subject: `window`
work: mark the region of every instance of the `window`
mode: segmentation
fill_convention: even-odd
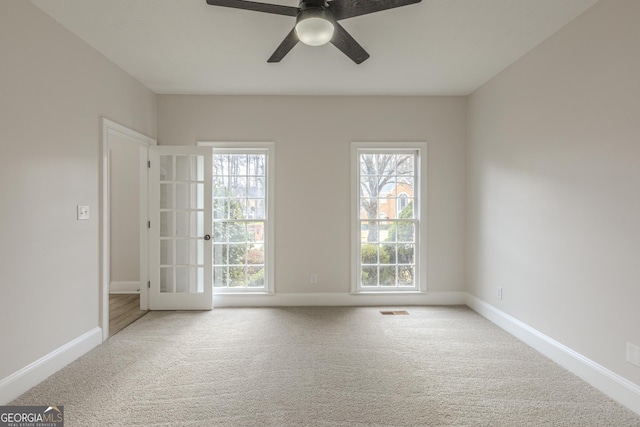
[[[210,143],[214,146],[212,174],[212,194],[213,248],[212,252],[214,292],[271,292],[273,288],[273,248],[272,217],[270,213],[273,196],[270,174],[272,174],[272,144],[254,144],[237,148],[238,144]]]
[[[424,150],[424,144],[404,144],[396,148],[391,144],[372,144],[354,143],[352,152],[353,162],[353,227],[354,233],[352,246],[354,291],[359,292],[386,291],[424,291],[422,266],[425,265],[421,256],[421,244],[424,240],[420,219],[422,199],[420,191],[421,163],[421,154]]]

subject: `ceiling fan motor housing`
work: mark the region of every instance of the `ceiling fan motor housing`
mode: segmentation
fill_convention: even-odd
[[[333,37],[335,21],[330,11],[327,9],[328,5],[322,0],[308,0],[306,1],[301,1],[299,5],[299,10],[296,19],[295,31],[300,41],[308,45],[315,46],[319,46],[328,43]]]

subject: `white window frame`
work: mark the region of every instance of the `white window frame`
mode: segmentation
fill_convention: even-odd
[[[427,238],[426,215],[427,199],[426,188],[427,166],[427,142],[351,142],[351,292],[355,294],[372,293],[421,293],[427,291]],[[401,288],[396,286],[371,288],[361,286],[361,257],[359,249],[361,236],[360,217],[360,154],[364,152],[376,152],[384,153],[413,151],[417,154],[414,189],[414,212],[416,220],[415,287]]]
[[[266,285],[262,288],[219,288],[213,287],[213,295],[228,294],[271,294],[275,292],[275,223],[274,219],[275,195],[275,142],[239,142],[217,141],[199,141],[196,145],[203,146],[211,146],[213,149],[213,155],[219,154],[266,153],[266,178],[267,182],[265,200],[266,205],[265,210],[265,228],[264,232],[265,246],[265,272],[264,276]]]

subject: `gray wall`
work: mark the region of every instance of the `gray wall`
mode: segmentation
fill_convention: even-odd
[[[627,341],[640,345],[640,105],[640,3],[636,0],[603,0],[474,93],[469,100],[468,218],[469,222],[468,280],[470,292],[587,357],[640,385],[640,369],[625,362],[625,347]],[[495,298],[497,286],[503,287],[503,301]]]
[[[0,333],[2,350],[0,368],[0,379],[4,378],[99,325],[99,205],[100,117],[104,116],[152,137],[156,130],[156,98],[154,94],[27,1],[0,1],[0,201],[0,272]],[[77,204],[90,205],[91,220],[76,221]]]
[[[111,282],[140,282],[140,153],[140,145],[129,139],[113,134],[110,138],[110,215],[110,278]],[[142,196],[146,199],[146,194]],[[135,285],[132,290],[136,290]]]
[[[158,99],[158,144],[163,145],[195,145],[197,141],[274,141],[276,155],[275,224],[276,242],[275,291],[280,292],[303,293],[307,292],[350,293],[350,141],[428,141],[427,211],[428,251],[427,286],[429,291],[462,291],[464,287],[465,166],[466,97],[348,97],[196,96],[161,95]],[[319,282],[316,286],[309,283],[310,273],[318,273]]]

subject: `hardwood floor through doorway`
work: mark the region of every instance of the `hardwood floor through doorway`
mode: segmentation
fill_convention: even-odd
[[[144,310],[140,310],[140,298],[139,294],[111,294],[109,297],[109,336],[111,337],[126,327],[146,314],[148,311]]]

